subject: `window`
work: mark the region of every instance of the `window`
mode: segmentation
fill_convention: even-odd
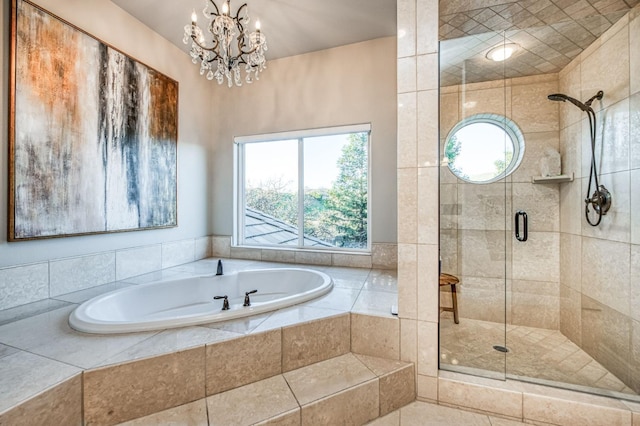
[[[445,160],[451,172],[461,179],[473,183],[491,183],[508,176],[519,166],[524,154],[524,137],[517,125],[506,117],[494,114],[476,114],[461,121],[453,128],[447,137],[445,144]]]
[[[291,248],[308,248],[326,250],[370,250],[369,234],[369,147],[370,125],[350,126],[235,138],[236,195],[235,204],[234,244],[248,246]]]

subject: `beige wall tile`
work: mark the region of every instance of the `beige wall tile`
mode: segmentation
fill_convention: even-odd
[[[437,90],[439,82],[439,70],[438,53],[429,53],[423,55],[417,56],[417,90]]]
[[[417,309],[418,291],[417,287],[418,283],[417,275],[418,271],[418,254],[417,250],[418,246],[414,244],[398,244],[399,263],[398,274],[398,301],[399,317],[404,318],[417,319],[418,312]]]
[[[116,273],[115,280],[121,280],[162,269],[162,259],[161,255],[162,251],[160,244],[116,251]]]
[[[524,133],[533,132],[543,132],[559,130],[558,113],[558,107],[555,102],[552,102],[547,99],[547,94],[558,93],[558,80],[549,82],[526,85],[513,85],[511,89],[512,107],[512,113],[511,117],[518,125]]]
[[[438,358],[439,354],[438,341],[438,323],[419,321],[417,325],[418,341],[418,355],[417,370],[419,375],[437,377],[438,373]]]
[[[436,0],[417,0],[416,15],[417,21],[419,24],[417,28],[417,54],[433,53],[438,51],[438,32],[435,30],[438,26],[438,10],[439,2]]]
[[[416,74],[417,70],[416,65],[416,59],[413,55],[409,57],[399,58],[397,61],[397,87],[398,93],[415,92],[416,88]]]
[[[344,254],[332,253],[332,266],[338,266],[356,268],[363,268],[370,269],[372,266],[372,260],[371,255],[349,254]]]
[[[582,240],[580,236],[571,234],[561,233],[560,236],[560,284],[564,285],[577,291],[581,291],[582,271]]]
[[[295,263],[295,251],[278,250],[268,249],[262,249],[261,254],[261,260],[267,262]]]
[[[439,222],[438,215],[439,211],[438,188],[437,184],[439,171],[438,167],[418,168],[418,209],[417,213],[418,223],[418,243],[423,244],[438,244],[438,238]]]
[[[561,285],[560,288],[560,323],[559,330],[573,342],[578,346],[582,346],[582,331],[581,308],[581,294],[577,291],[567,286]]]
[[[397,26],[398,30],[397,47],[397,54],[399,58],[415,55],[416,53],[416,0],[397,0]]]
[[[510,390],[469,383],[465,383],[448,379],[440,378],[438,392],[439,402],[472,409],[484,412],[498,414],[518,418],[522,418],[522,393]]]
[[[529,232],[541,231],[554,232],[558,232],[560,228],[560,214],[559,203],[560,193],[558,185],[532,184],[529,182],[525,183],[513,183],[511,194],[514,212],[521,210],[526,212],[528,216],[528,224]]]
[[[355,314],[351,314],[351,351],[355,353],[391,359],[400,359],[400,320],[395,317],[385,317]]]
[[[581,301],[582,316],[581,320],[582,330],[582,348],[611,373],[624,383],[630,384],[629,358],[631,349],[632,320],[618,311],[583,295]]]
[[[240,386],[258,381],[281,373],[282,343],[282,331],[278,329],[258,334],[253,334],[240,338],[206,346],[206,395],[213,395]]]
[[[457,287],[458,303],[459,315],[464,318],[476,319],[501,323],[505,322],[505,278],[496,278],[465,276],[459,276],[461,282]],[[441,291],[442,306],[451,306],[452,304],[450,293],[447,291]]]
[[[254,248],[230,247],[230,257],[236,259],[257,260],[261,260],[261,249]]]
[[[438,256],[438,247],[435,243],[434,245],[418,245],[418,285],[417,289],[418,311],[418,319],[422,321],[429,321],[437,323],[439,319],[439,281],[438,264],[435,260]]]
[[[630,137],[631,141],[636,141],[640,139],[640,92],[632,95],[629,101],[630,115]],[[630,168],[635,170],[640,168],[640,146],[636,143],[631,143],[630,156]],[[633,181],[637,183],[637,180]]]
[[[331,253],[323,253],[305,252],[295,251],[295,259],[296,263],[301,263],[315,265],[332,265],[332,257]]]
[[[581,62],[578,56],[570,65],[565,68],[565,70],[570,69],[565,74],[564,71],[560,73],[559,84],[559,92],[578,99],[581,94]],[[566,104],[566,103],[554,102],[557,106],[559,112],[560,124],[560,128],[563,129],[568,127],[573,124],[580,122],[583,118],[583,112],[579,109]]]
[[[51,297],[71,292],[85,289],[111,282],[115,280],[115,252],[107,252],[85,256],[62,259],[49,262],[49,285]]]
[[[514,280],[512,284],[512,293],[510,301],[511,311],[511,323],[515,325],[521,325],[532,327],[555,330],[559,329],[560,315],[560,307],[559,286],[557,282],[553,283],[548,283],[536,281],[526,281]]]
[[[410,403],[416,399],[416,382],[414,365],[408,365],[398,370],[379,377],[379,392],[380,416],[383,416]]]
[[[584,218],[584,195],[582,192],[581,179],[577,179],[572,182],[560,185],[560,230],[564,233],[568,233],[576,235],[580,235]]]
[[[494,278],[505,278],[505,254],[506,250],[505,243],[505,231],[459,230],[459,258],[461,261],[459,268],[459,272],[464,276]]]
[[[215,236],[215,235],[211,237],[212,251],[212,256],[215,257],[227,257],[225,258],[231,257],[231,236]]]
[[[631,307],[631,316],[635,321],[640,321],[640,245],[633,244],[630,248],[631,251],[630,256],[630,291],[631,295],[630,299]]]
[[[630,280],[629,272],[630,256],[630,249],[629,244],[590,238],[583,238],[582,245],[582,293],[587,296],[624,314],[629,316]]]
[[[288,414],[292,411],[297,412],[299,408],[297,401],[283,377],[280,375],[256,382],[248,385],[215,395],[209,396],[206,400],[211,425],[226,425],[255,424],[284,414]]]
[[[418,92],[417,97],[417,165],[420,167],[435,167],[439,166],[438,151],[438,94],[437,90],[427,90]]]
[[[421,400],[438,401],[438,378],[429,376],[417,375],[417,398]]]
[[[505,186],[501,183],[482,185],[467,183],[461,183],[457,185],[458,199],[460,214],[458,217],[458,229],[483,231],[488,230],[505,230],[505,211],[506,207],[505,196]]]
[[[204,377],[205,367],[205,349],[201,347],[171,354],[104,368],[86,371],[83,376],[84,416],[86,424],[114,424],[144,416],[203,398],[205,387]]]
[[[400,360],[407,362],[417,363],[417,321],[410,319],[400,319]]]
[[[635,16],[635,19],[631,20],[629,24],[629,46],[631,47],[629,51],[630,55],[629,59],[630,63],[630,93],[633,94],[640,92],[640,53],[636,47],[640,45],[640,18]]]
[[[537,132],[524,134],[525,144],[525,154],[521,163],[512,175],[512,182],[530,183],[532,176],[541,176],[540,161],[547,149],[553,149],[559,152],[560,143],[559,142],[559,132],[555,131]]]
[[[49,297],[49,265],[46,261],[42,263],[4,268],[0,268],[0,310],[14,307],[44,299]]]
[[[612,197],[612,204],[610,209],[597,227],[590,226],[583,218],[582,223],[582,232],[583,236],[598,238],[623,242],[630,243],[630,230],[631,222],[630,199],[631,195],[630,180],[630,171],[626,171],[604,175],[599,178],[599,183],[604,186],[613,194],[615,194],[615,201]],[[588,178],[582,179],[582,193],[586,195],[588,188]],[[591,194],[595,190],[593,184]]]
[[[208,236],[195,239],[195,260],[199,260],[207,258],[211,256],[211,238]]]
[[[457,91],[450,93],[442,93],[441,90],[440,99],[440,106],[439,110],[440,120],[440,137],[445,138],[456,124],[459,122],[459,95]]]
[[[375,379],[330,396],[302,406],[301,424],[307,426],[338,424],[345,425],[360,425],[365,423],[378,417],[379,409],[379,401],[378,380]],[[359,402],[354,405],[354,401]]]
[[[185,240],[166,242],[162,244],[162,267],[166,268],[195,261],[195,239],[185,239]]]
[[[398,168],[417,167],[417,95],[415,92],[398,94],[398,121],[397,164]],[[400,205],[400,199],[398,204]]]
[[[559,234],[555,232],[535,232],[529,231],[528,239],[525,243],[517,241],[513,243],[513,279],[551,282],[559,282],[559,258],[560,254],[559,241]]]
[[[599,112],[597,119],[599,143],[599,150],[596,152],[598,164],[598,172],[603,175],[611,173],[629,170],[630,162],[630,145],[629,122],[630,118],[629,99],[626,98]],[[583,164],[590,165],[591,155],[590,145],[582,148],[583,156]],[[589,127],[583,128],[583,133],[588,133]],[[589,176],[585,172],[583,176]]]
[[[398,248],[397,244],[383,243],[372,243],[372,267],[375,269],[397,269],[398,265]]]
[[[290,371],[314,363],[345,354],[350,351],[351,338],[350,333],[350,314],[346,314],[283,328],[282,333],[282,371]]]
[[[481,113],[491,113],[511,117],[510,101],[505,104],[505,92],[510,95],[510,88],[505,88],[503,83],[502,86],[495,88],[475,90],[471,90],[468,86],[461,91],[460,96],[459,105],[461,109],[459,115],[460,119]]]
[[[603,90],[605,94],[601,102],[594,103],[594,108],[597,112],[601,107],[608,107],[629,96],[629,68],[630,64],[629,33],[627,29],[618,32],[591,54],[583,59],[581,69],[582,92],[579,99],[587,99],[596,94],[598,90]]]
[[[566,400],[559,400],[554,398],[541,395],[533,395],[525,393],[522,402],[524,419],[527,420],[556,424],[605,425],[631,425],[631,412],[624,410],[606,407],[599,407],[594,405]]]
[[[13,408],[3,412],[0,416],[0,424],[16,426],[47,425],[83,425],[82,404],[82,382],[81,375],[79,374],[52,387]]]

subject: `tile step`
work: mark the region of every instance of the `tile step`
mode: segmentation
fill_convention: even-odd
[[[213,395],[193,403],[163,411],[122,424],[132,426],[159,424],[167,421],[178,422],[192,420],[194,415],[204,415],[204,423],[211,425],[327,425],[331,424],[360,425],[385,415],[415,400],[416,394],[414,364],[352,353],[346,354]]]

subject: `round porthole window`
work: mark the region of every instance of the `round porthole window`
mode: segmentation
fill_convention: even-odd
[[[477,114],[464,119],[456,124],[446,138],[444,146],[444,161],[452,173],[462,180],[473,183],[491,183],[503,178],[514,172],[521,162],[525,151],[524,137],[521,131],[513,121],[503,116],[495,114]]]

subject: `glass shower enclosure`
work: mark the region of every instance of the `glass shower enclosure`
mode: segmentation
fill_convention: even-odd
[[[456,293],[459,322],[444,307],[452,307],[453,296],[450,285],[441,285],[440,368],[499,379],[513,379],[640,401],[640,218],[632,207],[640,204],[640,148],[640,84],[629,66],[633,40],[640,40],[639,9],[623,2],[616,10],[574,7],[539,10],[530,2],[516,2],[503,5],[463,10],[440,4],[440,247],[441,271],[459,278]],[[597,196],[592,169],[595,164],[600,184],[611,194],[609,209],[593,203]],[[593,144],[588,108],[593,110],[596,121]]]

